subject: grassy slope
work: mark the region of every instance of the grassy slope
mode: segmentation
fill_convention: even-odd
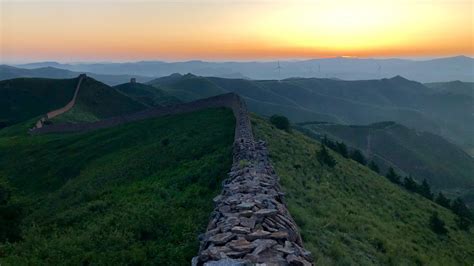
[[[18,78],[10,80],[0,81],[0,122],[5,120],[9,124],[25,121],[29,119],[46,113],[51,110],[59,108],[63,106],[72,99],[78,79],[63,79],[59,80],[36,78]]]
[[[176,98],[177,97],[172,96],[160,89],[149,85],[138,83],[130,83],[130,82],[115,86],[114,88],[139,102],[140,102],[148,106],[164,106],[176,104],[182,102]]]
[[[24,240],[13,244],[0,245],[0,265],[44,264],[59,265],[89,263],[96,264],[121,264],[188,265],[192,256],[196,254],[198,246],[197,235],[204,230],[213,206],[211,198],[220,192],[220,182],[230,168],[232,158],[231,153],[234,129],[234,120],[231,111],[226,109],[212,109],[193,113],[146,120],[83,134],[29,136],[25,134],[27,125],[18,125],[0,131],[0,178],[8,179],[15,190],[15,199],[25,206],[25,216],[22,223]]]
[[[376,265],[383,264],[406,265],[422,264],[437,265],[460,265],[474,260],[474,232],[458,231],[454,221],[455,216],[449,211],[419,196],[403,190],[366,168],[350,160],[345,159],[332,152],[338,163],[334,170],[323,167],[316,161],[316,152],[320,147],[319,143],[297,132],[289,133],[276,129],[260,118],[253,117],[254,133],[257,137],[267,141],[271,157],[282,184],[290,210],[300,228],[306,246],[315,256],[316,265]],[[429,229],[429,217],[435,210],[447,224],[449,232],[447,236],[438,236]]]
[[[68,112],[54,119],[53,122],[89,122],[120,115],[136,112],[146,108],[145,104],[139,102],[100,82],[88,77],[82,84],[74,107]]]
[[[367,140],[369,135],[371,138],[371,152],[375,157],[375,161],[380,165],[387,166],[387,161],[420,181],[427,179],[435,188],[443,190],[448,189],[452,192],[455,191],[462,194],[452,195],[454,197],[464,194],[468,195],[474,193],[474,159],[467,154],[461,149],[441,137],[425,132],[418,132],[398,124],[389,125],[381,128],[376,124],[364,126],[356,126],[313,124],[308,124],[303,127],[317,133],[324,134],[333,139],[341,140],[350,146],[365,151],[367,150],[368,141]],[[386,167],[383,167],[385,173]]]

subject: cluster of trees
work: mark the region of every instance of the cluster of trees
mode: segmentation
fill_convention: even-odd
[[[380,171],[378,166],[375,162],[371,161],[367,164],[367,160],[361,151],[357,149],[354,149],[350,151],[345,143],[341,141],[341,142],[337,141],[333,141],[327,138],[327,136],[324,136],[321,142],[322,142],[323,146],[326,146],[338,153],[345,158],[348,158],[353,160],[363,165],[367,165],[369,168],[378,173]]]
[[[436,196],[432,193],[430,185],[425,178],[421,184],[420,184],[414,180],[411,176],[403,177],[397,174],[391,166],[385,176],[392,182],[403,187],[409,191],[416,193],[444,207],[449,209],[458,216],[457,223],[460,229],[467,230],[469,229],[474,220],[474,216],[470,210],[461,198],[458,198],[452,201],[445,196],[441,191]],[[328,152],[326,146],[346,158],[349,158],[363,165],[365,165],[375,172],[380,173],[380,170],[377,164],[373,161],[368,162],[361,151],[356,149],[350,151],[344,142],[333,141],[324,136],[321,142],[322,144],[322,148],[317,154],[317,158],[319,162],[332,168],[336,165],[336,161]],[[432,228],[436,233],[443,234],[448,231],[444,228],[444,223],[436,212],[430,219],[430,224]]]
[[[399,185],[412,192],[417,193],[430,200],[433,201],[442,206],[449,209],[458,216],[457,223],[460,229],[468,230],[474,219],[474,216],[470,210],[461,198],[458,198],[452,201],[449,199],[440,191],[436,197],[431,191],[431,187],[425,178],[421,184],[418,183],[410,176],[402,178],[401,176],[397,174],[393,168],[389,168],[386,177],[392,182]],[[441,234],[444,230],[439,229],[440,222],[434,220],[439,219],[437,216],[431,218],[431,224],[434,231]],[[436,226],[432,225],[435,224]]]
[[[289,132],[291,131],[290,122],[287,117],[279,115],[272,115],[269,120],[271,124],[272,124],[277,128]]]

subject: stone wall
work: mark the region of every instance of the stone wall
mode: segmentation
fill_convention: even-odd
[[[222,193],[214,199],[215,207],[212,213],[205,233],[199,236],[200,248],[197,256],[193,258],[192,265],[249,265],[261,263],[268,265],[312,265],[312,259],[310,253],[303,248],[303,244],[296,225],[287,208],[284,201],[284,194],[281,190],[279,180],[270,162],[264,141],[254,141],[250,119],[245,105],[238,95],[230,93],[170,107],[159,107],[124,116],[112,118],[92,123],[50,125],[35,129],[30,132],[36,134],[58,132],[81,132],[114,126],[128,122],[166,115],[190,112],[213,107],[226,107],[232,109],[236,120],[233,154],[233,164],[227,178],[223,183]]]
[[[88,77],[84,74],[80,74],[78,78],[78,83],[77,83],[73,97],[70,102],[65,105],[64,107],[48,112],[44,117],[40,118],[35,125],[35,128],[42,128],[47,120],[51,119],[64,113],[70,110],[74,107],[76,99],[80,89],[81,84],[85,78],[87,78]]]

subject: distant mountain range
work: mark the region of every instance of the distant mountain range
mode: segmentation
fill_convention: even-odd
[[[80,74],[85,72],[89,76],[94,78],[100,81],[112,86],[120,84],[127,82],[132,78],[136,78],[136,80],[140,82],[145,82],[153,79],[150,77],[138,76],[134,76],[126,74],[121,75],[107,74],[100,74],[92,73],[85,71],[79,72],[75,72],[70,70],[62,69],[50,66],[44,66],[36,68],[22,68],[14,67],[6,65],[0,65],[0,80],[12,79],[22,77],[49,78],[64,79],[77,77]]]
[[[296,77],[336,78],[346,80],[358,80],[387,78],[399,75],[411,80],[422,82],[442,82],[455,80],[468,81],[474,81],[474,59],[466,56],[453,57],[419,61],[403,59],[378,59],[332,58],[305,60],[256,62],[212,62],[198,61],[176,62],[148,61],[120,63],[89,63],[63,64],[55,62],[42,62],[19,65],[17,67],[33,69],[31,68],[54,67],[79,72],[87,72],[105,75],[133,75],[153,77],[161,77],[176,73],[193,73],[197,75],[228,78],[259,79],[282,79]],[[277,68],[278,63],[281,67],[280,72]]]
[[[200,77],[189,74],[185,75],[176,74],[153,80],[148,83],[184,101],[190,101],[229,92],[239,93],[246,101],[251,110],[262,115],[283,114],[294,122],[321,121],[343,124],[367,124],[383,121],[394,121],[414,129],[431,132],[445,137],[469,151],[474,147],[474,118],[472,114],[474,110],[474,98],[468,95],[461,95],[450,91],[460,91],[452,88],[434,89],[417,82],[408,80],[399,76],[389,79],[354,81],[312,78],[296,78],[281,80],[258,80],[227,79],[212,77]],[[460,83],[464,89],[464,83]]]

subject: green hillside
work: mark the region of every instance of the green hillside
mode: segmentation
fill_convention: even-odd
[[[170,95],[162,90],[145,84],[139,83],[133,83],[129,82],[127,83],[121,84],[114,87],[117,90],[123,93],[137,101],[142,103],[150,107],[166,106],[180,103],[181,101],[175,97]]]
[[[302,126],[315,136],[322,136],[326,135],[331,139],[342,141],[351,147],[361,150],[381,167],[383,174],[389,167],[393,167],[411,175],[420,182],[425,178],[436,190],[442,190],[452,197],[463,196],[470,198],[474,196],[474,159],[455,145],[436,135],[425,132],[418,132],[398,124],[386,122],[362,126],[350,126],[330,124],[306,123]]]
[[[148,84],[156,87],[163,90],[173,96],[185,102],[188,102],[203,98],[219,95],[227,92],[213,83],[207,79],[203,77],[199,77],[191,74],[183,75],[175,74],[168,77],[160,78],[151,81],[146,84]]]
[[[221,182],[230,168],[232,160],[232,147],[235,122],[231,110],[220,108],[141,121],[83,134],[75,134],[30,136],[26,134],[28,123],[0,130],[0,193],[2,197],[6,187],[11,187],[12,205],[21,207],[23,215],[14,225],[21,231],[19,241],[0,244],[0,265],[84,265],[123,264],[144,265],[188,265],[198,249],[198,234],[204,230],[213,207],[212,198],[220,192]],[[13,233],[17,228],[10,226],[8,230]]]
[[[63,106],[72,99],[78,80],[77,78],[71,79],[53,79],[31,78],[18,78],[15,79],[0,81],[0,124],[9,125],[24,121],[43,114]]]
[[[399,76],[389,79],[350,81],[316,78],[294,78],[282,80],[257,80],[229,79],[210,77],[198,77],[189,74],[184,76],[176,74],[171,76],[153,80],[148,84],[165,89],[169,93],[184,101],[189,101],[207,97],[226,92],[234,92],[242,96],[248,104],[250,110],[262,115],[281,114],[286,116],[294,122],[323,121],[347,124],[368,124],[383,121],[394,121],[414,129],[426,131],[443,136],[468,151],[474,146],[474,121],[471,112],[474,100],[473,95],[461,95],[429,87],[417,82],[411,81]]]
[[[335,167],[322,166],[318,161],[316,155],[321,147],[319,143],[294,130],[290,133],[276,129],[262,119],[253,116],[254,135],[267,141],[271,158],[281,181],[289,209],[300,228],[305,247],[313,253],[316,265],[464,265],[474,260],[474,233],[459,230],[455,222],[455,215],[450,211],[416,194],[408,192],[367,168],[351,160],[346,159],[329,150],[337,163]],[[449,232],[445,235],[438,235],[430,229],[430,218],[433,212],[437,212],[446,225]]]
[[[101,119],[135,112],[146,109],[146,105],[135,100],[120,92],[115,89],[104,84],[89,77],[82,82],[77,98],[75,106],[68,112],[52,120],[56,123],[67,122],[79,122],[88,121],[86,122],[96,121]]]

